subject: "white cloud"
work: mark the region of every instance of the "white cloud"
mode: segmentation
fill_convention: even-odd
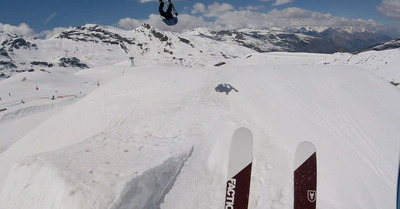
[[[48,30],[44,31],[39,34],[38,33],[38,37],[45,37],[47,39],[51,38],[58,35],[62,32],[69,29],[73,29],[73,27],[63,28],[65,27],[57,27],[52,30]]]
[[[234,11],[229,11],[222,13],[216,17],[214,24],[216,28],[218,26],[227,29],[254,28],[283,27],[310,26],[323,27],[335,27],[344,26],[366,28],[375,30],[380,25],[372,20],[353,19],[349,19],[316,12],[293,7],[281,10],[274,9],[268,13],[255,12],[250,10]]]
[[[215,2],[207,7],[208,9],[207,13],[205,13],[205,16],[208,17],[216,17],[220,15],[220,14],[225,12],[234,10],[234,7],[231,5],[227,3],[223,3],[221,4],[217,2]]]
[[[205,16],[206,17],[215,17],[225,12],[234,10],[234,7],[231,5],[227,3],[223,3],[221,4],[217,2],[215,2],[212,4],[207,6],[207,9],[206,6],[202,3],[196,3],[193,7],[191,13],[192,14],[201,14]]]
[[[295,26],[302,26],[306,25],[315,26],[323,26],[328,27],[343,26],[358,27],[374,29],[379,25],[372,20],[353,19],[349,19],[341,17],[333,16],[330,14],[325,14],[317,12],[302,9],[293,7],[285,9],[281,10],[275,9],[268,13],[268,20],[274,22],[274,24],[288,27]]]
[[[216,19],[215,24],[225,29],[230,29],[251,28],[255,28],[268,27],[272,26],[270,22],[266,21],[268,18],[266,14],[254,12],[247,10],[243,10],[241,11],[237,11],[227,12],[218,16],[217,21]]]
[[[388,17],[395,19],[400,19],[400,0],[382,0],[382,4],[377,7],[377,10],[382,14]]]
[[[123,18],[125,19],[121,19],[118,23],[119,26],[126,29],[133,29],[140,26],[141,25],[146,21],[142,20],[139,20],[128,18]]]
[[[192,12],[191,10],[191,14],[204,14],[206,12],[206,8],[204,4],[202,3],[196,3],[193,7]]]
[[[31,36],[33,35],[33,31],[27,24],[23,23],[22,23],[18,26],[14,26],[7,24],[1,24],[0,22],[0,31],[6,31],[13,34],[24,36]]]
[[[239,10],[235,10],[230,4],[223,4],[215,3],[208,6],[198,2],[192,9],[191,14],[183,14],[179,15],[179,23],[175,26],[171,27],[164,24],[158,14],[150,15],[148,19],[144,20],[138,20],[126,18],[119,21],[119,26],[128,29],[132,29],[137,27],[144,23],[148,23],[160,29],[172,31],[179,31],[190,30],[199,27],[205,27],[213,30],[230,29],[251,28],[288,27],[305,26],[328,27],[336,27],[345,26],[363,28],[375,30],[379,29],[382,26],[372,20],[350,19],[334,16],[328,13],[323,13],[292,7],[281,10],[275,9],[267,13],[258,12],[254,7],[240,8]],[[205,17],[208,20],[212,17],[212,21],[205,21]]]
[[[261,10],[265,9],[265,7],[261,5],[262,6],[255,6],[249,5],[245,7],[241,7],[240,10],[247,10],[254,11]]]
[[[197,17],[186,14],[182,14],[178,16],[178,20],[179,20],[178,24],[174,26],[168,26],[161,20],[160,16],[155,14],[151,14],[148,19],[136,20],[137,19],[125,18],[120,20],[118,24],[121,27],[127,29],[134,29],[140,26],[144,23],[147,23],[157,28],[168,31],[180,32],[182,31],[189,30],[201,27],[213,28],[213,23],[211,23],[204,21],[202,17]]]

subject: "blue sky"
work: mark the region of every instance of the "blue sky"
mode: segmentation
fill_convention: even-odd
[[[362,26],[370,29],[396,27],[400,35],[400,0],[223,0],[174,0],[174,4],[180,13],[180,22],[177,27],[167,29],[179,31],[196,27],[210,27],[216,29],[230,29],[248,26],[256,27],[291,26],[301,25],[326,26]],[[52,30],[58,27],[80,26],[89,23],[118,26],[130,29],[146,22],[156,26],[163,27],[158,16],[158,0],[33,0],[0,0],[0,23],[18,26],[23,22],[36,33],[46,30]]]

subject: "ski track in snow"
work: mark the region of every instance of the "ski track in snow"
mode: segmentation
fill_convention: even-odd
[[[327,55],[292,53],[265,53],[232,60],[224,66],[200,68],[193,65],[189,68],[167,63],[144,65],[132,69],[127,63],[78,72],[64,80],[58,77],[56,82],[50,82],[52,78],[43,79],[41,74],[31,74],[17,75],[0,83],[0,93],[4,94],[17,89],[16,93],[1,104],[10,104],[11,99],[16,101],[31,93],[36,79],[46,82],[46,90],[34,93],[46,95],[53,90],[53,86],[64,85],[59,91],[68,94],[84,91],[85,96],[59,107],[64,102],[57,102],[54,108],[49,100],[39,102],[35,100],[13,106],[2,114],[0,130],[17,129],[19,125],[30,124],[29,128],[20,134],[7,131],[8,143],[0,144],[4,150],[0,155],[0,209],[29,208],[35,209],[66,208],[125,208],[178,209],[195,208],[208,209],[223,208],[230,140],[235,129],[244,126],[252,131],[254,138],[254,157],[249,208],[289,209],[293,207],[293,159],[296,146],[304,140],[312,141],[317,148],[318,166],[318,208],[338,209],[343,208],[394,208],[399,146],[400,109],[396,106],[400,103],[400,90],[389,83],[371,73],[349,64],[338,64],[338,55]],[[76,88],[68,88],[66,84],[72,76]],[[220,84],[232,87],[223,88],[223,92],[215,91]],[[30,86],[20,80],[22,76],[27,76]],[[35,122],[46,117],[44,122]]]
[[[382,158],[374,147],[369,141],[370,141],[360,128],[357,127],[357,122],[354,121],[350,115],[341,105],[337,103],[333,100],[334,96],[329,96],[335,93],[329,93],[329,89],[327,89],[316,80],[312,78],[312,75],[310,75],[311,80],[313,84],[318,89],[320,89],[326,101],[329,101],[330,105],[337,110],[337,114],[340,120],[340,124],[343,124],[343,128],[336,128],[334,124],[318,110],[318,107],[315,107],[316,111],[320,114],[322,118],[328,125],[331,130],[342,139],[343,143],[353,148],[353,150],[363,157],[368,163],[371,168],[376,170],[380,175],[384,177],[388,180],[389,179],[376,164],[375,166],[374,161],[378,158],[380,162],[384,162],[383,158]],[[363,147],[368,150],[366,153],[359,150],[359,147]],[[357,140],[348,141],[348,138],[357,139]],[[388,167],[385,168],[388,169]]]

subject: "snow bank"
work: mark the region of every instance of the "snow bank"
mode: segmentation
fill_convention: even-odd
[[[73,208],[78,208],[83,196],[74,196],[73,193],[74,188],[69,187],[66,183],[65,180],[60,177],[57,170],[39,161],[35,158],[32,158],[14,165],[10,170],[10,177],[5,186],[8,191],[7,195],[1,195],[0,200],[3,204],[2,208],[58,208],[62,209]],[[52,194],[50,199],[48,194]]]
[[[400,49],[389,49],[391,50],[377,51],[369,51],[356,54],[341,53],[337,53],[323,61],[324,64],[343,65],[352,65],[360,67],[368,71],[373,73],[382,78],[388,81],[396,82],[400,82],[400,72],[397,67],[400,66]]]
[[[181,172],[186,161],[192,155],[193,149],[188,153],[175,158],[171,158],[166,161],[162,164],[158,166],[148,170],[142,174],[138,176],[126,183],[119,197],[109,208],[116,209],[140,209],[144,208],[151,209],[159,209],[161,204],[166,196],[173,186],[178,176]]]
[[[67,156],[62,156],[58,153],[52,153],[40,154],[20,161],[11,168],[7,182],[4,188],[8,193],[0,198],[0,202],[6,202],[8,208],[23,208],[40,209],[45,208],[70,209],[91,208],[95,209],[108,208],[112,209],[137,208],[144,208],[153,209],[160,208],[160,204],[175,182],[185,163],[193,151],[193,148],[190,152],[169,158],[161,164],[141,173],[136,172],[131,176],[122,177],[123,173],[116,171],[114,176],[107,176],[110,178],[104,178],[107,174],[100,175],[101,169],[88,170],[84,168],[78,168],[73,166],[65,168],[61,167],[62,160],[55,161],[54,158],[70,158]],[[119,178],[126,179],[121,182],[115,182]]]

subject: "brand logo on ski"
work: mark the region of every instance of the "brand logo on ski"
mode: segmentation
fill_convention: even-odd
[[[231,179],[229,180],[228,181],[227,189],[226,193],[225,208],[226,209],[234,209],[235,201],[235,193],[236,183],[236,179]]]
[[[309,202],[315,202],[316,198],[316,191],[314,190],[308,190],[308,196],[307,194]]]
[[[229,179],[227,183],[227,187],[226,200],[225,209],[234,209],[234,200],[235,196],[236,180],[234,179]]]

